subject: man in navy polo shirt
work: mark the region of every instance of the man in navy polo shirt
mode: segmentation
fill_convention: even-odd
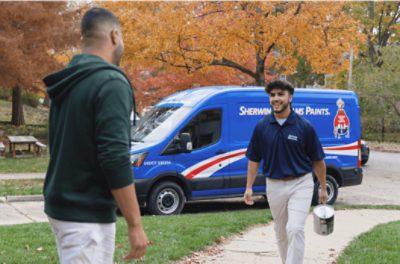
[[[244,199],[245,203],[249,205],[255,204],[252,197],[252,187],[260,166],[260,162],[263,161],[263,172],[267,180],[267,195],[268,201],[275,225],[275,231],[282,263],[287,264],[296,264],[303,263],[305,243],[304,226],[310,207],[314,185],[312,173],[314,171],[320,183],[321,189],[319,196],[319,203],[326,203],[328,196],[326,189],[326,169],[324,159],[325,155],[318,137],[314,129],[310,123],[291,109],[291,105],[294,89],[290,83],[279,80],[275,80],[267,84],[265,89],[269,96],[273,114],[268,115],[258,122],[255,128],[246,153],[248,160],[248,169],[247,184]]]

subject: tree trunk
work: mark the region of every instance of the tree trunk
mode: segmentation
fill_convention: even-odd
[[[17,85],[13,88],[12,95],[12,117],[11,124],[15,126],[25,125],[23,110],[22,98],[21,93],[21,87],[18,85]]]
[[[265,86],[265,61],[266,57],[261,57],[259,53],[256,56],[256,84],[259,86]]]

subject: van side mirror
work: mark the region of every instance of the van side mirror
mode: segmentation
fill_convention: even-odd
[[[193,149],[193,145],[191,141],[191,137],[189,133],[183,133],[176,135],[174,139],[172,141],[162,153],[162,155],[167,155],[181,153],[190,153]]]
[[[193,150],[193,146],[191,141],[191,137],[189,133],[182,133],[179,135],[180,147],[183,153],[189,153]]]

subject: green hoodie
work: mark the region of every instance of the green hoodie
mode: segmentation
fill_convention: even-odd
[[[73,57],[70,63],[65,69],[45,77],[43,81],[48,87],[47,91],[51,101],[49,121],[49,138],[50,160],[44,185],[45,211],[47,215],[53,218],[66,221],[106,223],[116,222],[116,205],[110,190],[127,186],[133,182],[133,178],[129,152],[130,132],[130,114],[133,104],[133,95],[129,80],[119,68],[106,62],[98,56],[83,54]]]

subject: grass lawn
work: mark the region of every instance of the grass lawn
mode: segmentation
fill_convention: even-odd
[[[213,213],[185,214],[174,216],[143,216],[143,224],[149,239],[155,243],[149,247],[144,263],[171,263],[202,249],[207,245],[211,245],[222,238],[227,237],[255,224],[264,224],[271,220],[270,210],[249,209],[247,210]],[[0,226],[0,257],[1,263],[57,263],[57,255],[53,236],[47,223],[40,223],[36,224],[29,224],[9,226]],[[346,248],[338,260],[337,264],[358,263],[368,264],[383,263],[397,263],[400,258],[400,221],[377,226],[370,231],[361,235]],[[124,263],[121,258],[127,251],[128,242],[126,233],[127,231],[125,221],[120,218],[117,223],[117,230],[115,263]],[[400,210],[400,206],[393,205],[379,206],[340,206],[336,209],[360,209],[364,208],[389,209],[395,209]]]
[[[25,180],[0,180],[0,196],[26,195],[37,195],[42,194],[43,182],[45,181],[42,179],[27,179]]]
[[[254,210],[250,209],[241,211],[213,213],[187,214],[174,216],[144,216],[143,221],[144,227],[149,240],[153,241],[154,245],[148,247],[148,252],[143,262],[152,264],[161,263],[168,263],[182,258],[209,245],[211,245],[222,237],[226,237],[242,230],[249,226],[262,223],[267,223],[271,218],[269,210]],[[46,223],[30,224],[8,226],[0,226],[0,257],[1,263],[57,263],[57,256],[54,239],[48,224]],[[127,263],[122,261],[122,256],[127,253],[128,240],[127,239],[127,228],[123,219],[119,219],[117,223],[117,230],[115,263]]]
[[[12,158],[8,156],[7,158],[3,159],[0,160],[0,173],[22,173],[26,172],[27,173],[46,172],[49,160],[49,157],[50,156],[46,155],[41,157],[23,158]]]
[[[370,264],[399,263],[400,257],[400,221],[399,221],[378,225],[368,232],[361,235],[350,243],[350,244],[344,251],[339,258],[337,264],[348,264],[357,263]]]

